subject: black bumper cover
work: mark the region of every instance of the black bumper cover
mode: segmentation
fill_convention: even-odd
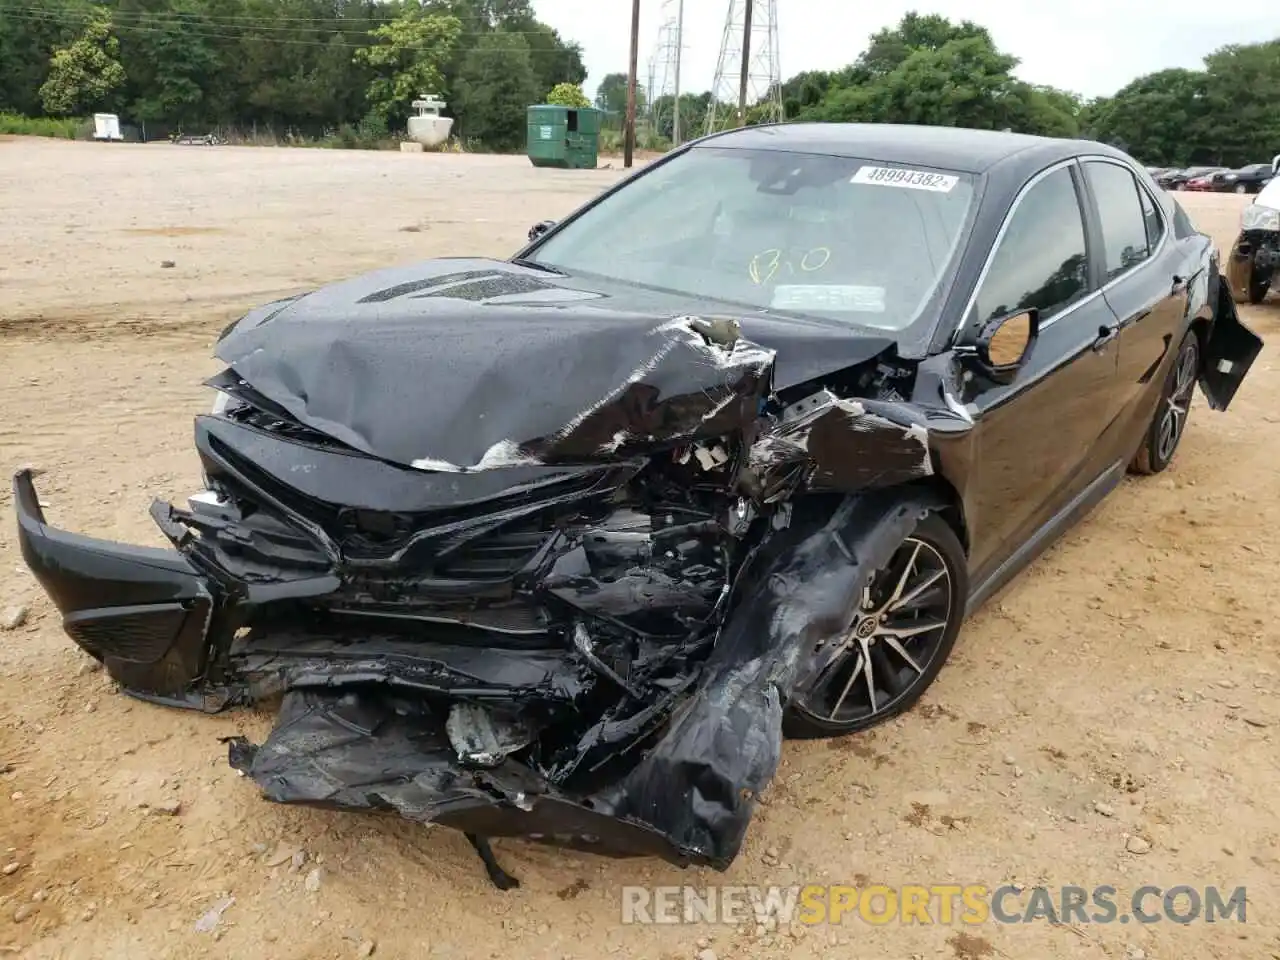
[[[15,474],[13,485],[20,548],[26,563],[62,615],[64,628],[77,645],[104,664],[111,675],[133,694],[162,699],[183,695],[203,672],[207,632],[214,608],[214,595],[207,581],[176,551],[121,544],[66,532],[47,525],[29,469]]]

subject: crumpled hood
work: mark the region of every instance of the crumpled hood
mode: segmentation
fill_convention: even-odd
[[[648,291],[597,286],[529,268],[493,260],[435,260],[409,268],[381,271],[256,309],[223,335],[216,352],[248,384],[303,423],[367,453],[389,461],[435,471],[468,471],[535,463],[585,462],[636,455],[656,443],[724,434],[752,421],[769,386],[786,386],[864,361],[892,345],[891,339],[832,322],[732,313],[712,304]]]

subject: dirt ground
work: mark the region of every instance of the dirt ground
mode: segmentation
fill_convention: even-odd
[[[0,954],[46,957],[499,958],[832,958],[1150,958],[1280,958],[1280,751],[1280,627],[1277,623],[1280,508],[1280,304],[1243,310],[1246,321],[1271,341],[1228,415],[1211,414],[1201,397],[1175,465],[1160,478],[1132,480],[967,625],[951,663],[919,708],[872,734],[838,742],[791,744],[741,857],[726,875],[644,861],[617,862],[508,840],[495,844],[501,861],[524,885],[505,895],[492,889],[462,836],[398,822],[270,805],[228,767],[222,736],[265,734],[268,718],[243,711],[205,718],[125,699],[62,634],[58,615],[20,562],[11,520],[0,517],[0,607],[29,606],[26,622],[0,639]],[[0,144],[0,468],[37,464],[51,523],[100,536],[161,544],[145,510],[153,496],[181,499],[199,486],[190,419],[212,403],[210,345],[225,323],[256,302],[381,266],[449,253],[509,254],[533,222],[562,215],[623,171],[535,171],[522,158],[9,141]],[[1127,893],[1141,884],[1248,887],[1248,923],[1057,926],[869,925],[853,917],[842,926],[778,932],[701,926],[625,926],[619,921],[622,884],[1112,884]],[[1185,194],[1187,210],[1225,248],[1233,239],[1241,198]],[[201,933],[196,921],[232,897],[215,929]],[[7,482],[0,492],[0,514],[13,509]]]

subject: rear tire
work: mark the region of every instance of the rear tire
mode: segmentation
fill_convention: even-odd
[[[1199,342],[1194,330],[1188,330],[1179,347],[1177,356],[1162,388],[1159,404],[1140,446],[1130,465],[1131,472],[1142,475],[1152,475],[1162,472],[1170,465],[1184,434],[1199,370]]]
[[[853,627],[840,641],[848,648],[808,690],[797,692],[784,717],[784,736],[805,739],[846,735],[873,727],[911,708],[932,684],[951,653],[961,626],[968,597],[967,559],[955,531],[936,513],[920,521],[883,569],[875,574],[860,609],[853,612]]]

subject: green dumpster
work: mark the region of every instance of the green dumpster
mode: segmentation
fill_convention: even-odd
[[[527,151],[532,164],[537,167],[554,167],[570,169],[594,169],[598,166],[599,112],[592,108],[573,108],[555,105],[533,105],[528,108],[527,120],[528,124]]]

